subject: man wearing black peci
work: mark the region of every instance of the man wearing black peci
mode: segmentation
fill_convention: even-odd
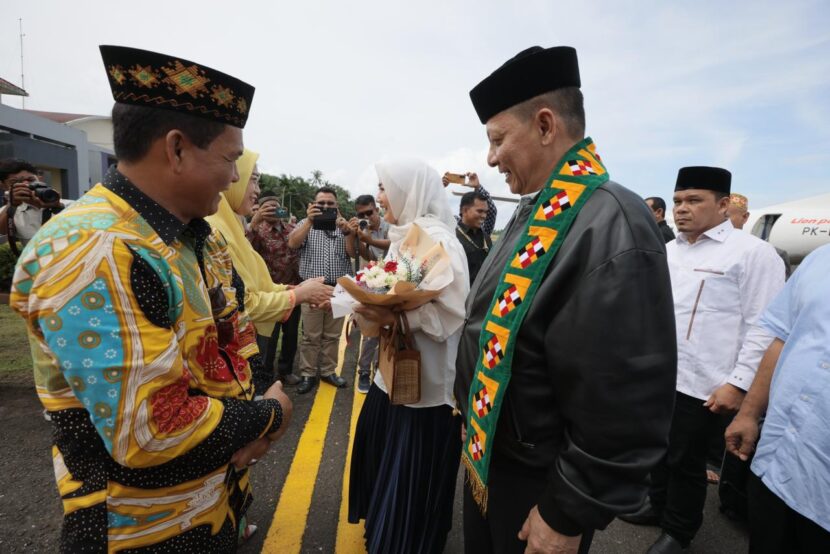
[[[638,196],[610,180],[591,138],[585,138],[585,120],[576,51],[570,47],[532,48],[519,52],[469,93],[490,142],[487,164],[497,167],[521,202],[482,267],[470,293],[458,357],[455,395],[467,426],[463,458],[467,471],[464,510],[465,551],[470,553],[587,552],[594,530],[606,527],[616,515],[639,505],[647,491],[647,474],[665,453],[674,394],[676,354],[670,284],[664,246],[652,216]]]

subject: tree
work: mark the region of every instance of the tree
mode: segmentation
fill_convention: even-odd
[[[262,174],[260,178],[260,189],[264,192],[272,192],[279,198],[283,206],[287,207],[290,213],[300,219],[304,218],[309,203],[313,202],[317,189],[324,185],[336,190],[341,214],[348,219],[354,216],[355,212],[353,203],[350,194],[346,189],[322,179],[323,172],[315,169],[312,173],[312,180],[307,180],[298,176],[282,174],[278,176]]]

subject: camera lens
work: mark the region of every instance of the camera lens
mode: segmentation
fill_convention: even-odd
[[[359,223],[359,227],[361,230],[365,230],[368,226],[368,221],[366,220],[360,220]]]
[[[41,182],[34,182],[29,184],[29,189],[34,192],[34,196],[42,202],[47,203],[53,203],[60,200],[60,195],[53,189]]]

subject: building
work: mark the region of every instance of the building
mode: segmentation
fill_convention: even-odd
[[[77,199],[95,184],[101,181],[108,167],[115,162],[112,145],[112,126],[110,117],[23,110],[0,104],[0,158],[14,157],[24,159],[43,170],[45,182],[61,193],[64,198]]]

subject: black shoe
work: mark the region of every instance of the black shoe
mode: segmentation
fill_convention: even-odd
[[[647,550],[646,554],[679,554],[686,550],[687,547],[682,545],[679,541],[664,531],[654,544]]]
[[[366,373],[361,372],[358,376],[357,391],[363,394],[369,393],[368,392],[371,384],[369,372],[364,372]]]
[[[653,507],[648,496],[642,506],[636,511],[632,513],[618,515],[618,519],[631,524],[638,525],[650,525],[654,526],[660,524],[661,516]]]
[[[309,392],[314,389],[317,380],[313,377],[302,376],[296,390],[297,394],[305,394]]]
[[[321,381],[325,382],[337,388],[345,388],[347,385],[347,381],[342,377],[333,373],[328,375],[320,377]]]
[[[283,383],[283,386],[296,386],[301,382],[301,378],[293,374],[288,374],[286,375],[280,375],[278,379]]]

